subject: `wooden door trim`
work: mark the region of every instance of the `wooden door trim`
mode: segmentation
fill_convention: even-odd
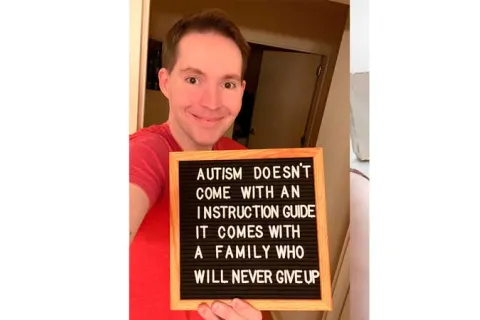
[[[320,62],[320,66],[321,70],[317,80],[313,94],[304,134],[304,141],[302,145],[304,147],[316,147],[321,121],[323,118],[324,111],[329,91],[329,84],[332,80],[333,76],[333,72],[332,70],[329,80],[327,77],[328,57],[322,54]]]
[[[316,147],[321,125],[323,118],[328,97],[335,69],[339,51],[339,46],[330,56],[322,56],[321,66],[322,70],[320,75],[318,78],[314,94],[313,95],[312,102],[306,126],[305,131],[305,138],[304,147]]]
[[[148,46],[148,34],[150,10],[150,0],[130,0],[130,60],[129,105],[129,132],[130,134],[143,127],[145,94],[146,88],[146,66]]]
[[[342,313],[349,293],[350,287],[350,241],[350,233],[348,227],[344,243],[335,274],[332,284],[333,302],[333,310],[329,312],[324,312],[323,315],[322,320],[339,320]],[[345,312],[349,312],[347,309]]]
[[[148,38],[149,32],[150,10],[150,4],[151,0],[142,0],[142,16],[141,39],[140,57],[139,66],[139,71],[138,110],[137,127],[138,129],[143,128],[144,124],[145,106],[146,82],[146,76],[148,53]]]

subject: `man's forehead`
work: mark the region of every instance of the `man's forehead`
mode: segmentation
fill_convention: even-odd
[[[222,74],[233,74],[240,75],[242,68],[242,57],[239,49],[235,43],[231,40],[222,36],[213,34],[194,34],[184,36],[179,43],[177,53],[177,63],[180,69],[184,70],[188,68],[200,70],[204,73],[208,73],[213,72],[217,73],[221,70]]]

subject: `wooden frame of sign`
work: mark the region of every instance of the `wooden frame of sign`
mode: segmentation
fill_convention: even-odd
[[[300,148],[296,149],[278,149],[192,152],[170,152],[170,304],[172,310],[196,310],[200,303],[227,302],[236,297],[243,299],[260,310],[332,310],[332,299],[324,179],[323,154],[321,148]],[[310,204],[300,204],[308,198]]]

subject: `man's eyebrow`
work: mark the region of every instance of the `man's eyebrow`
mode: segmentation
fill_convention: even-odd
[[[188,72],[197,74],[202,75],[206,74],[205,73],[199,69],[191,67],[186,67],[186,68],[179,70],[182,72]]]
[[[205,73],[199,69],[198,68],[188,67],[187,67],[182,69],[181,68],[180,72],[185,73],[193,73],[199,75],[205,75]],[[241,82],[241,76],[237,74],[233,73],[231,73],[223,76],[222,79],[227,80],[235,80]]]
[[[235,80],[239,82],[241,82],[241,77],[237,74],[226,74],[223,78],[226,80]]]

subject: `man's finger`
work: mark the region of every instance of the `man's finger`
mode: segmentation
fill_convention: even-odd
[[[212,311],[210,307],[206,304],[201,304],[197,309],[198,313],[202,316],[203,319],[208,320],[220,320]]]
[[[227,304],[220,302],[217,301],[212,304],[212,310],[214,314],[222,319],[229,320],[250,320],[250,319],[240,316],[232,307]]]
[[[245,319],[252,320],[261,320],[262,318],[262,313],[246,302],[240,299],[233,299],[232,304],[234,311],[238,314]]]

